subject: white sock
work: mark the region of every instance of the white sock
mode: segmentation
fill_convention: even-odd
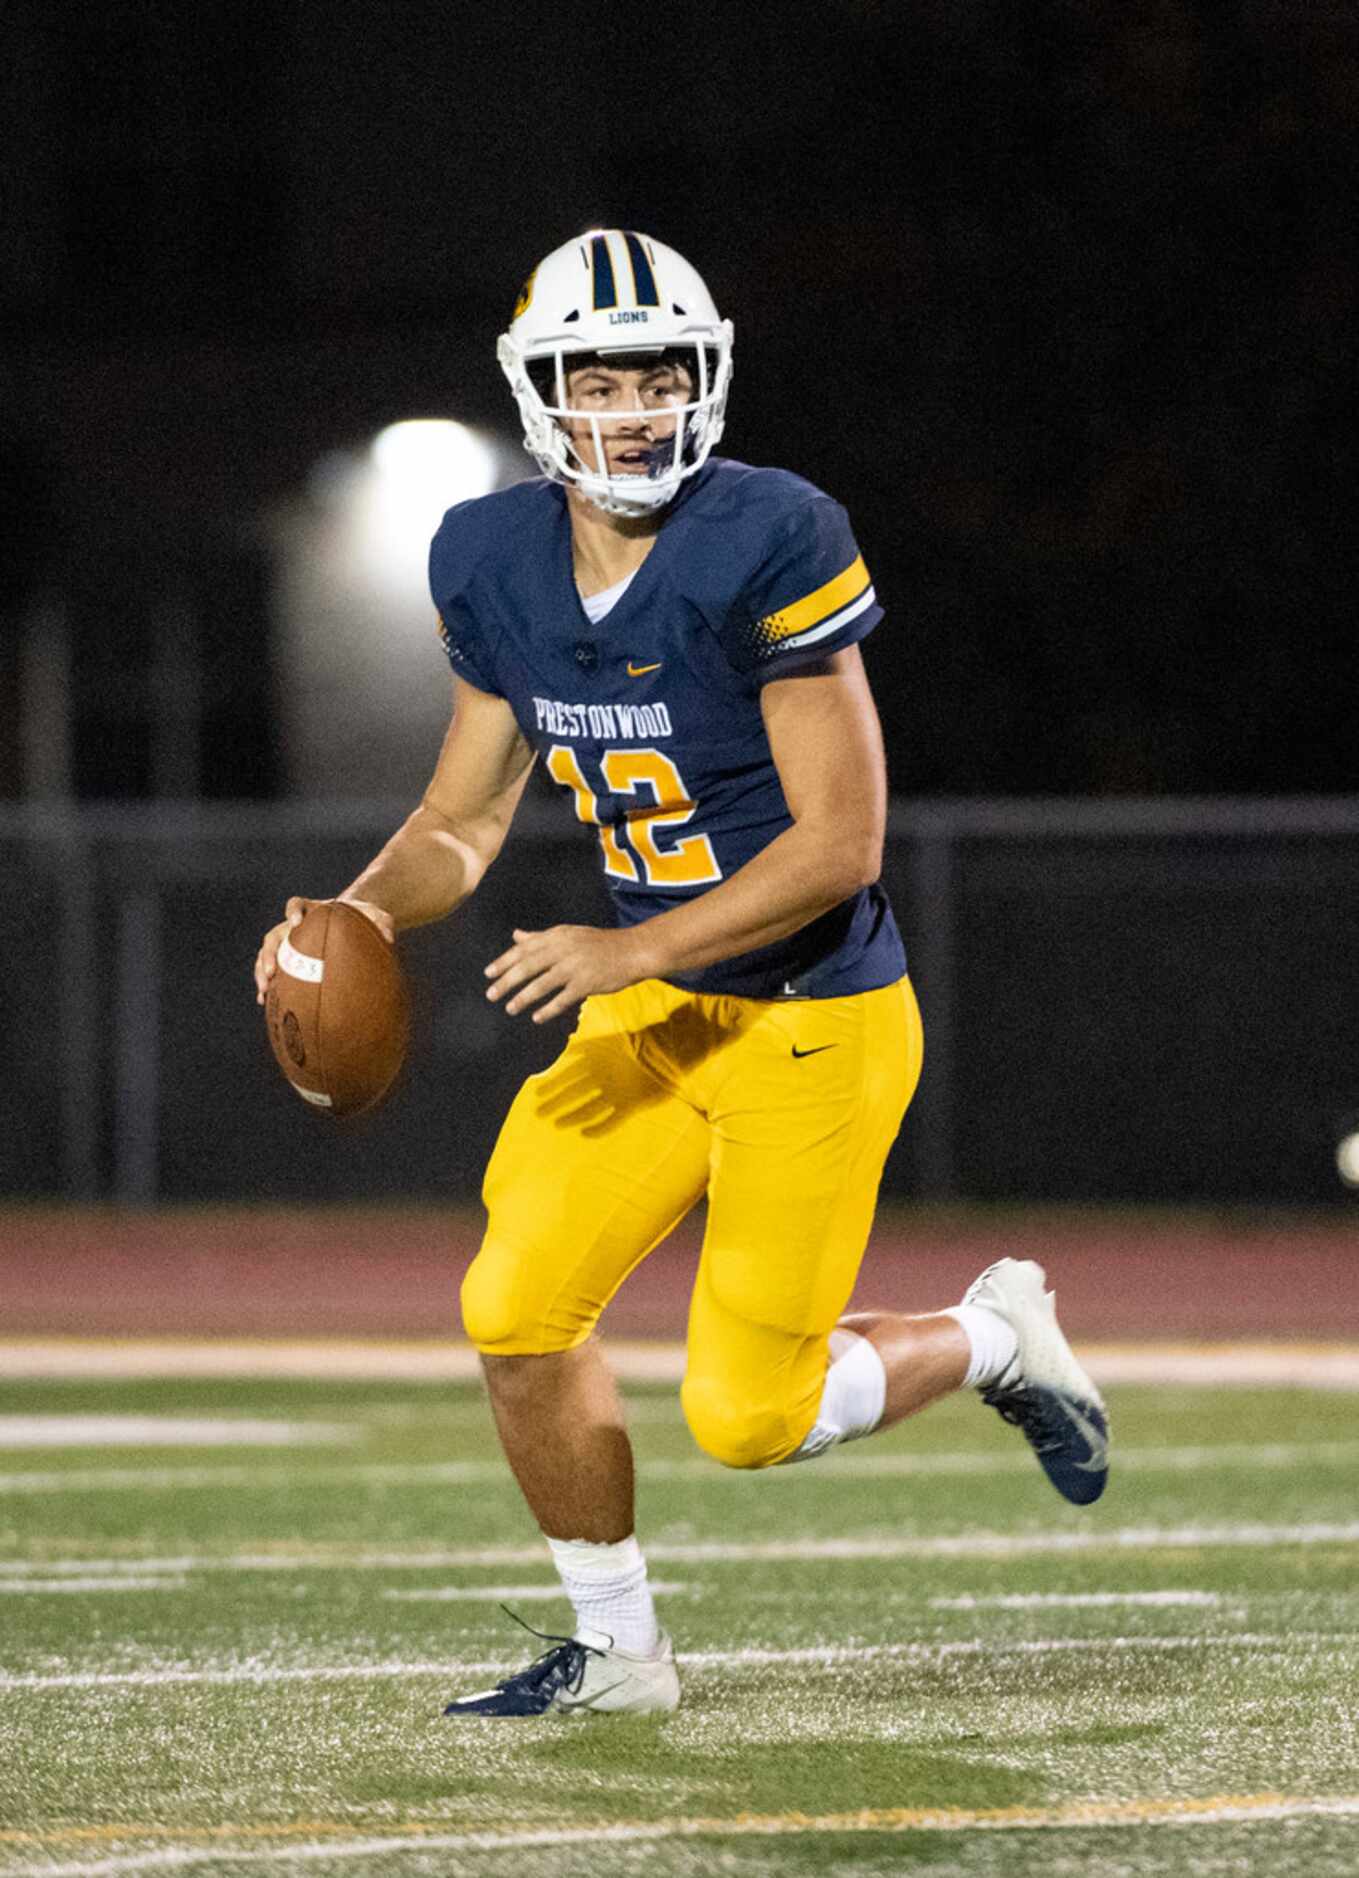
[[[660,1635],[647,1578],[646,1562],[635,1535],[615,1543],[546,1539],[576,1617],[578,1628],[607,1634],[617,1648],[632,1654],[646,1655],[655,1651]]]
[[[840,1443],[869,1434],[879,1425],[884,1411],[887,1381],[885,1366],[875,1344],[858,1333],[836,1328],[829,1336],[829,1362],[816,1422],[798,1449],[788,1457],[789,1462],[809,1459]]]
[[[1011,1325],[997,1313],[983,1306],[963,1304],[940,1312],[956,1320],[968,1337],[971,1350],[970,1364],[962,1387],[985,1387],[997,1381],[1017,1354],[1017,1336]]]

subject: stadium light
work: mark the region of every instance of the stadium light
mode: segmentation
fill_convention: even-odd
[[[443,514],[452,504],[493,491],[504,478],[501,452],[493,440],[470,427],[450,419],[422,418],[399,421],[383,429],[371,443],[369,455],[373,473],[364,516],[371,553],[386,567],[404,571],[414,568],[422,580],[428,544]]]
[[[279,684],[290,785],[303,793],[402,794],[425,787],[429,759],[447,725],[449,683],[446,660],[435,635],[427,568],[430,541],[446,509],[461,501],[492,492],[529,474],[528,458],[504,435],[443,418],[412,417],[329,452],[313,464],[305,492],[273,514],[271,529],[277,552],[275,603],[280,624]]]
[[[489,493],[497,486],[499,469],[498,452],[490,440],[472,428],[454,420],[425,418],[399,421],[383,429],[373,441],[372,454],[385,487],[394,499],[428,502],[443,491],[443,508],[454,501]]]
[[[1341,1180],[1347,1187],[1359,1189],[1359,1130],[1354,1130],[1344,1135],[1336,1146],[1336,1163]]]

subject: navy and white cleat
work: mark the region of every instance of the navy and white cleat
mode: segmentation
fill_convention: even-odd
[[[1045,1289],[1045,1272],[1038,1262],[1005,1258],[987,1268],[968,1289],[962,1302],[992,1310],[1010,1324],[1017,1336],[1017,1353],[999,1379],[979,1389],[983,1400],[1025,1435],[1053,1486],[1068,1500],[1082,1506],[1099,1498],[1107,1482],[1109,1434],[1107,1411],[1096,1386],[1076,1358],[1055,1319],[1055,1296]]]
[[[519,1718],[572,1713],[640,1713],[673,1711],[678,1705],[680,1692],[672,1641],[663,1634],[653,1656],[638,1656],[615,1649],[608,1635],[584,1630],[577,1638],[558,1638],[534,1632],[554,1646],[521,1671],[488,1690],[450,1702],[442,1712],[448,1716],[505,1717]]]

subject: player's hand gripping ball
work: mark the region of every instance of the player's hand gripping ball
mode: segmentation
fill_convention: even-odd
[[[409,1033],[409,1004],[404,975],[393,947],[368,916],[341,900],[315,902],[281,940],[265,1000],[266,1023],[273,1052],[289,1083],[308,1104],[335,1117],[355,1116],[375,1107],[387,1095],[405,1059]]]

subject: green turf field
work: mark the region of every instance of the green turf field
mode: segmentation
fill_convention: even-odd
[[[1056,1499],[1017,1437],[969,1398],[817,1464],[755,1477],[723,1473],[692,1450],[671,1389],[629,1391],[642,1470],[641,1530],[685,1673],[685,1705],[663,1721],[444,1722],[440,1703],[534,1653],[499,1603],[547,1631],[568,1625],[543,1552],[499,1462],[478,1391],[433,1385],[39,1382],[0,1385],[0,1417],[155,1416],[231,1422],[264,1446],[225,1446],[233,1430],[165,1426],[162,1445],[140,1445],[149,1429],[0,1421],[0,1875],[138,1873],[487,1874],[959,1874],[1345,1874],[1359,1872],[1359,1395],[1127,1389],[1113,1395],[1117,1469],[1104,1503],[1083,1514]]]

